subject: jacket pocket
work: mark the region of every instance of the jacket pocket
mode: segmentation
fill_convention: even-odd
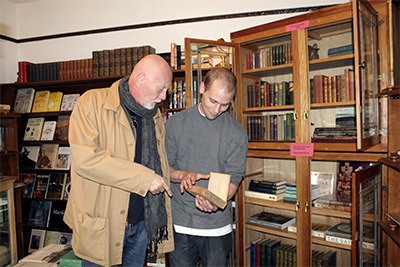
[[[109,255],[106,251],[106,244],[107,234],[105,226],[106,222],[105,218],[99,217],[93,218],[83,213],[79,213],[77,219],[76,229],[74,230],[73,239],[74,239],[73,243],[74,249],[78,250],[82,254],[87,256],[93,260],[90,261],[100,261],[104,262],[105,258],[105,255]]]

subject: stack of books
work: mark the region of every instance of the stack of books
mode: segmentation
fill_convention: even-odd
[[[277,229],[282,230],[286,229],[288,226],[292,225],[296,222],[296,218],[278,214],[263,211],[253,215],[249,217],[248,222],[251,223],[269,227]]]
[[[328,209],[334,210],[345,211],[351,212],[352,207],[352,203],[347,201],[343,201],[337,200],[336,196],[334,195],[328,195],[320,197],[314,201],[314,207]]]
[[[278,201],[283,199],[285,194],[286,188],[286,180],[251,180],[249,185],[249,189],[245,191],[245,196],[259,198],[274,201]]]
[[[289,184],[287,185],[286,186],[286,191],[283,200],[285,201],[292,202],[296,202],[297,196],[296,184]],[[319,185],[311,185],[311,199],[313,200],[317,199],[320,195],[321,191],[321,189]]]
[[[357,140],[357,129],[353,127],[319,127],[315,129],[313,136],[313,141],[316,142],[335,142],[335,143],[339,142],[343,143],[352,142],[356,142]]]

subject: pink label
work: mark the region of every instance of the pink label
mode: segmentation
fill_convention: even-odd
[[[305,21],[304,21],[292,24],[286,26],[286,32],[294,31],[300,29],[309,27],[310,23],[310,22],[311,21],[307,20]]]
[[[312,157],[313,157],[314,149],[314,143],[291,143],[290,146],[290,155],[293,156]]]

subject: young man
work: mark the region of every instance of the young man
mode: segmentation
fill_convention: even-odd
[[[200,86],[200,92],[202,96],[201,103],[187,110],[177,113],[166,121],[166,140],[168,159],[170,167],[171,189],[174,195],[172,199],[172,210],[174,226],[175,251],[169,254],[169,261],[171,266],[196,266],[200,258],[203,266],[226,266],[228,257],[232,246],[232,218],[230,212],[230,202],[224,210],[219,209],[203,198],[199,196],[195,198],[184,190],[196,184],[204,188],[208,188],[208,180],[210,172],[218,172],[232,175],[229,189],[228,200],[234,196],[244,173],[245,168],[248,138],[245,130],[227,111],[236,93],[236,79],[233,73],[224,68],[213,68],[207,74]]]
[[[76,255],[83,259],[83,266],[112,266],[116,265],[131,266],[143,266],[147,248],[154,251],[165,252],[173,251],[173,243],[170,204],[169,171],[165,148],[165,132],[163,118],[156,105],[166,98],[166,93],[171,84],[172,78],[171,69],[165,60],[156,55],[148,55],[138,62],[131,74],[114,83],[110,88],[90,90],[81,95],[70,117],[69,139],[72,160],[71,167],[71,188],[64,219],[73,231],[72,247]]]

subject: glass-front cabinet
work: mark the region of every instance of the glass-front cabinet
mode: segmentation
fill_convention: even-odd
[[[358,193],[364,190],[350,184],[357,165],[368,165],[377,161],[388,152],[384,144],[379,144],[380,122],[378,99],[377,24],[376,13],[367,1],[354,1],[231,33],[232,42],[239,44],[238,74],[239,83],[238,119],[246,128],[249,136],[247,177],[259,172],[264,174],[256,179],[273,179],[277,177],[296,187],[296,194],[293,203],[286,200],[259,200],[245,195],[249,187],[249,180],[242,183],[241,197],[244,207],[238,211],[242,225],[239,230],[243,235],[239,250],[241,254],[240,265],[249,265],[252,260],[252,247],[257,239],[276,239],[289,246],[297,265],[310,266],[317,259],[332,257],[338,266],[357,265],[353,254],[359,251],[355,243],[351,244],[351,238],[359,233],[360,226],[352,217],[356,200],[351,198],[351,192]],[[296,217],[295,232],[285,229],[278,231],[248,224],[249,216],[261,210]],[[331,206],[320,203],[318,207],[313,205],[318,197],[315,188],[329,182],[330,201],[327,196],[324,201],[341,202],[340,210],[333,210]],[[345,237],[337,238],[336,233],[327,237],[314,227],[329,227],[347,228]],[[270,168],[279,167],[279,175],[269,172]],[[318,176],[327,178],[319,181]]]
[[[201,82],[203,81],[207,71],[214,67],[224,67],[236,74],[236,68],[237,44],[226,42],[222,40],[215,41],[189,38],[185,38],[185,59],[186,73],[185,75],[187,95],[187,107],[190,107],[200,103],[201,97],[199,89]],[[233,104],[231,108],[236,107]]]
[[[17,258],[17,251],[16,228],[15,214],[14,197],[14,184],[15,178],[5,176],[0,179],[0,266],[7,266],[11,263],[16,263],[18,259]]]

